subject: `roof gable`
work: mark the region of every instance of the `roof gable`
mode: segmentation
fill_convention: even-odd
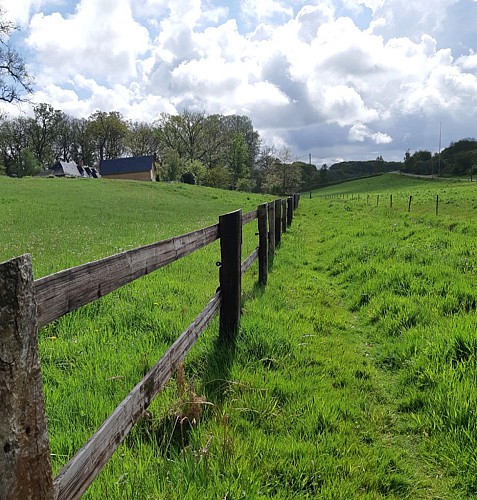
[[[58,161],[54,163],[53,169],[56,175],[62,175],[68,176],[81,177],[82,175],[78,169],[77,164],[70,162]]]
[[[153,169],[153,164],[154,158],[151,154],[150,156],[140,156],[136,157],[120,158],[109,160],[101,160],[100,165],[100,175],[106,175],[132,173],[150,171]]]

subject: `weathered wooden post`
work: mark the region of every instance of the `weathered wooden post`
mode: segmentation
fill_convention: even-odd
[[[259,285],[265,286],[267,282],[268,270],[268,250],[267,211],[267,202],[258,206],[258,221],[259,243]]]
[[[291,226],[293,217],[293,197],[291,196],[290,195],[287,199],[287,226]]]
[[[45,407],[38,348],[38,333],[31,258],[28,254],[0,264],[0,441],[1,445],[0,458],[0,498],[9,500],[54,499],[49,443],[46,425]]]
[[[391,193],[390,195],[390,209],[392,209],[393,205],[393,197]]]
[[[411,210],[412,199],[413,199],[412,195],[410,195],[409,199],[408,208],[408,212],[412,211]]]
[[[287,201],[286,199],[282,199],[282,233],[285,233],[287,230],[287,218],[288,220],[287,213]]]
[[[436,195],[436,216],[438,216],[439,204],[439,195]]]
[[[281,212],[282,204],[280,199],[276,200],[275,201],[275,248],[280,244],[281,238]]]
[[[240,322],[241,288],[241,258],[242,236],[242,212],[239,208],[239,210],[219,216],[219,229],[221,256],[220,279],[220,288],[222,297],[221,301],[220,318],[220,336],[225,340],[233,340],[238,330]]]
[[[268,242],[269,264],[273,259],[275,251],[275,202],[268,202],[268,217],[269,235]]]

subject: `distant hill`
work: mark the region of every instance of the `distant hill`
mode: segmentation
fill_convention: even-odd
[[[402,162],[388,162],[383,160],[381,156],[375,160],[361,161],[347,161],[336,163],[330,166],[324,165],[318,170],[315,171],[313,182],[314,187],[324,186],[330,184],[379,174],[399,170],[403,168]]]

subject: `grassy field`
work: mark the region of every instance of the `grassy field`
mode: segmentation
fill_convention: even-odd
[[[256,287],[256,265],[245,277],[241,331],[233,345],[223,345],[217,337],[217,321],[210,326],[186,360],[183,373],[168,385],[86,494],[86,498],[156,499],[239,498],[471,498],[477,495],[476,390],[477,226],[475,222],[477,194],[470,183],[429,182],[389,175],[336,186],[302,198],[299,210],[276,255],[266,292]],[[212,246],[57,321],[40,332],[40,346],[47,401],[48,422],[55,470],[67,461],[198,312],[217,286],[217,246]],[[33,255],[37,276],[213,223],[219,214],[237,207],[252,209],[264,198],[187,186],[71,180],[13,180],[0,177],[0,261],[29,250]],[[254,227],[247,227],[245,255],[254,247]],[[435,195],[440,199],[439,217],[435,215]],[[408,214],[408,196],[414,201]]]

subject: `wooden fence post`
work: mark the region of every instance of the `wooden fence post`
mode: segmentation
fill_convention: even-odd
[[[220,336],[225,340],[233,340],[238,330],[240,322],[241,288],[241,257],[242,235],[242,212],[240,208],[239,210],[219,216],[219,229],[221,256],[220,279],[220,287],[222,298],[220,312]]]
[[[291,226],[293,217],[293,200],[292,196],[289,196],[287,199],[287,226]]]
[[[393,206],[393,197],[391,193],[390,195],[390,206],[391,210]]]
[[[439,195],[436,195],[436,216],[438,216],[439,202]]]
[[[285,233],[287,230],[287,218],[288,220],[287,211],[287,201],[286,199],[282,199],[282,233]]]
[[[38,350],[38,333],[31,258],[28,254],[0,264],[0,441],[1,445],[0,458],[0,498],[12,500],[53,499],[54,495],[50,457],[49,441],[46,426],[45,405]]]
[[[273,259],[275,251],[275,202],[268,202],[268,218],[269,236],[268,241],[269,249],[268,247],[269,259],[269,264]]]
[[[258,221],[259,243],[259,285],[265,286],[267,282],[268,270],[268,253],[267,210],[267,202],[258,206]]]
[[[282,204],[280,199],[276,200],[275,201],[275,247],[276,247],[280,244],[281,238],[281,212]]]
[[[409,199],[408,208],[408,212],[412,211],[411,210],[412,199],[413,199],[412,195],[410,195]]]

